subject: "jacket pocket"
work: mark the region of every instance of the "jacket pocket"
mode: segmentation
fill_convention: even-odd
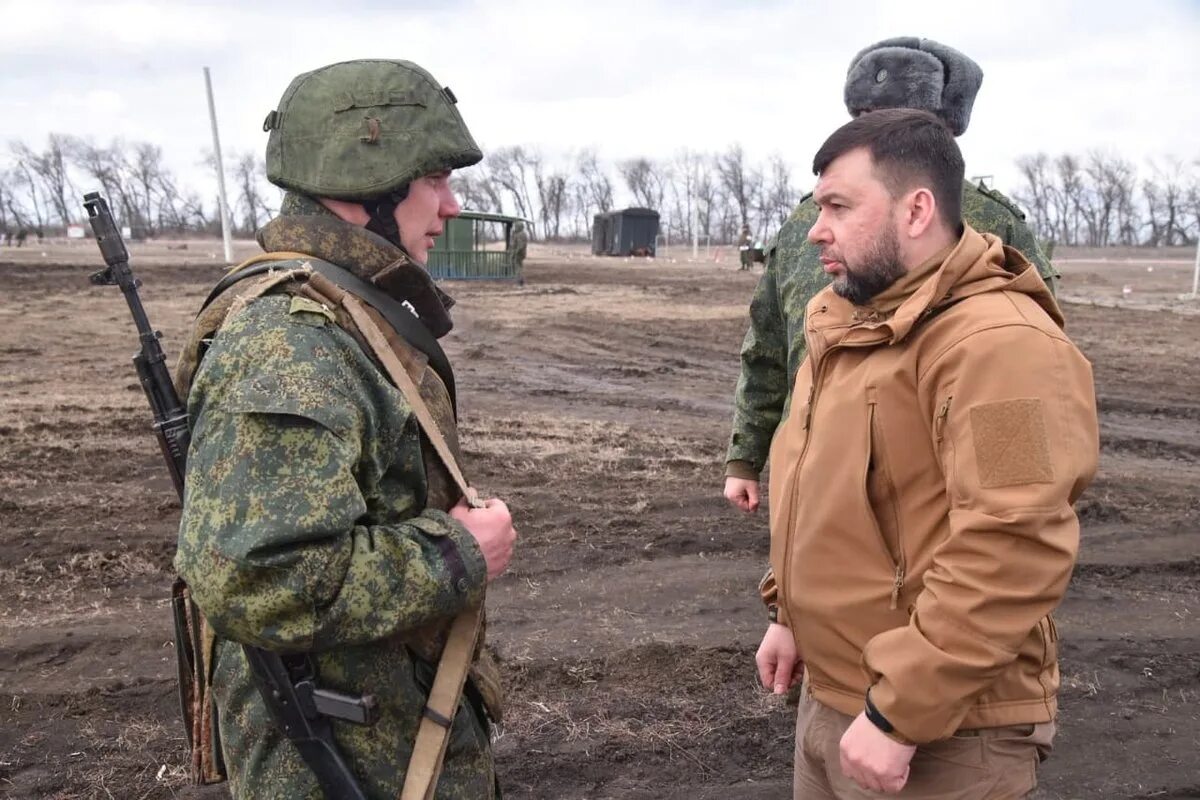
[[[893,585],[889,608],[895,610],[898,606],[900,592],[904,585],[906,574],[906,561],[899,518],[897,511],[897,497],[881,423],[876,392],[873,386],[867,389],[868,412],[866,472],[864,479],[864,489],[878,539],[893,570]]]

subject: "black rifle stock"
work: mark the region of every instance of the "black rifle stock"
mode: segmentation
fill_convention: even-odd
[[[308,654],[284,655],[243,644],[253,679],[271,716],[296,747],[316,777],[326,797],[365,800],[365,796],[353,772],[340,753],[333,735],[330,717],[368,726],[376,720],[377,708],[374,696],[356,696],[315,688],[315,665]],[[161,333],[152,329],[138,293],[139,282],[133,275],[129,263],[129,255],[105,199],[95,192],[84,195],[84,206],[107,268],[90,275],[91,282],[98,285],[117,285],[122,290],[138,331],[141,348],[132,360],[153,413],[153,428],[181,503],[184,495],[184,478],[190,435],[187,412],[174,387],[160,342]],[[177,657],[185,660],[203,658],[201,653],[177,643]],[[195,664],[184,664],[185,673],[191,674]]]

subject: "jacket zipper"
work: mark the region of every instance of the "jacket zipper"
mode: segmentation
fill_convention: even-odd
[[[943,442],[945,426],[953,396],[953,395],[947,396],[939,410],[938,414],[935,421],[935,428],[936,442],[939,446]]]
[[[898,606],[899,595],[903,587],[906,575],[905,557],[899,529],[897,527],[897,540],[898,555],[894,556],[889,550],[880,524],[875,516],[874,510],[870,508],[870,494],[866,491],[867,503],[876,532],[886,558],[894,564],[893,584],[889,606],[889,610],[896,610]],[[872,450],[871,443],[876,423],[876,413],[877,403],[873,395],[874,390],[870,389],[871,395],[869,402],[869,414],[867,436],[868,442],[867,446],[868,452],[867,457],[869,466]],[[889,494],[894,503],[895,490],[889,473],[886,480]],[[880,460],[886,464],[881,437]]]

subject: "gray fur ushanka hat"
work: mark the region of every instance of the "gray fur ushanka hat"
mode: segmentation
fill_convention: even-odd
[[[897,37],[881,41],[860,51],[850,63],[844,93],[845,104],[852,116],[864,111],[888,108],[910,108],[926,110],[936,114],[945,121],[956,137],[967,129],[974,100],[982,82],[983,74],[979,65],[961,52],[932,40],[913,37]]]

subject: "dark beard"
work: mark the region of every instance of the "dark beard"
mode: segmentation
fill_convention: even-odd
[[[893,223],[877,237],[872,248],[857,265],[845,264],[845,274],[835,279],[832,285],[835,292],[855,305],[863,305],[882,292],[907,272],[900,260],[900,249],[895,227]]]

